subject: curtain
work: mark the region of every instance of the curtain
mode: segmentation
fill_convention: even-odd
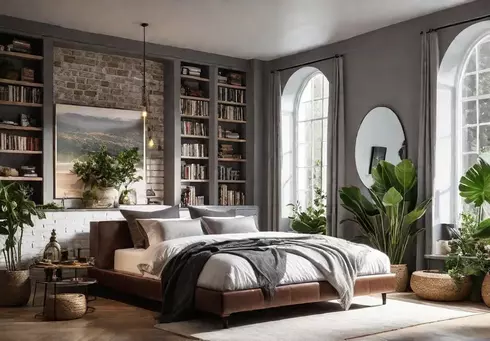
[[[419,202],[433,196],[433,174],[435,167],[434,162],[436,133],[435,128],[436,123],[437,79],[439,67],[439,49],[437,32],[434,31],[429,33],[422,33],[421,38],[421,104],[419,120],[418,155],[417,163],[418,181],[418,187],[417,189]],[[417,236],[417,245],[416,264],[417,270],[421,269],[425,269],[425,263],[424,254],[432,249],[432,210],[430,206],[427,213],[419,222],[419,228],[425,228],[425,231],[421,233]]]
[[[267,230],[272,231],[279,231],[279,225],[281,210],[281,195],[280,191],[281,181],[281,152],[280,148],[281,138],[281,84],[279,72],[273,72],[270,76],[269,87],[270,95],[269,108],[267,118],[266,134],[267,144],[267,175],[266,173],[267,199],[264,208],[266,208],[266,222]]]
[[[343,218],[344,209],[340,206],[339,189],[345,185],[345,125],[344,100],[343,57],[338,57],[334,59],[334,72],[332,82],[332,97],[328,119],[328,134],[329,138],[327,179],[327,220],[330,234],[335,237],[342,237],[342,232],[340,228],[340,222]]]

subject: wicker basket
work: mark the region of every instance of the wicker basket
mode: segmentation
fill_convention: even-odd
[[[490,274],[487,274],[484,279],[482,286],[481,293],[484,302],[489,308],[490,306]]]
[[[44,310],[45,317],[50,320],[69,320],[76,319],[82,317],[86,313],[87,307],[85,295],[81,294],[70,293],[68,294],[60,294],[56,295],[56,300],[54,295],[47,296],[46,303]],[[55,304],[56,306],[56,312],[55,309]]]
[[[396,282],[395,291],[398,292],[405,292],[407,289],[408,281],[409,277],[408,276],[408,269],[406,264],[400,264],[398,265],[391,265],[391,273],[397,274],[396,275]]]
[[[29,270],[14,271],[10,271],[2,270],[0,273],[0,306],[21,306],[26,305],[29,300],[31,292],[31,288]]]
[[[468,297],[471,291],[472,285],[471,277],[466,277],[461,284],[457,284],[449,275],[437,272],[423,271],[417,271],[412,274],[410,285],[412,289],[417,296],[423,299],[438,301],[461,301]]]

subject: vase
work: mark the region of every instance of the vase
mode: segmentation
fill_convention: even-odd
[[[487,306],[488,307],[490,307],[490,274],[488,274],[486,275],[481,288],[481,295],[484,302]]]
[[[129,189],[131,190],[123,190],[119,198],[119,204],[126,205],[135,205],[136,203],[136,193],[134,189]]]
[[[25,306],[28,302],[30,297],[31,291],[31,287],[29,270],[10,271],[6,270],[0,270],[0,292],[1,290],[0,299],[0,306]]]
[[[96,194],[97,200],[96,207],[101,208],[109,208],[114,207],[114,203],[118,202],[118,194],[119,196],[118,190],[112,187],[105,187],[100,188],[98,187],[94,189],[95,196]]]
[[[394,273],[396,276],[396,284],[395,291],[398,292],[404,292],[407,290],[408,280],[408,269],[406,264],[393,264],[395,265],[391,265],[391,273]]]

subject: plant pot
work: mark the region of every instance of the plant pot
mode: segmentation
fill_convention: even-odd
[[[481,288],[481,295],[485,304],[489,307],[490,307],[490,274],[488,274],[486,275]]]
[[[391,273],[397,274],[396,275],[396,284],[395,291],[398,292],[404,292],[407,290],[408,280],[409,278],[408,273],[408,269],[406,264],[399,264],[397,265],[391,265]]]
[[[96,207],[105,208],[109,208],[114,207],[114,203],[118,202],[118,194],[119,196],[118,190],[112,187],[107,187],[109,188],[95,188],[94,190],[94,194],[95,194],[97,198],[97,202],[95,205]]]
[[[29,270],[11,271],[4,270],[0,270],[0,306],[23,306],[27,304],[29,300],[31,292],[31,287]]]
[[[416,271],[412,274],[410,284],[411,288],[416,295],[423,299],[435,301],[461,301],[467,298],[471,292],[472,284],[472,280],[470,276],[464,278],[461,283],[456,283],[448,274],[437,271],[427,270],[429,271]]]

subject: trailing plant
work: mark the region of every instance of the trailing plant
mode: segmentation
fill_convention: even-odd
[[[326,196],[319,187],[315,187],[315,196],[312,204],[311,204],[303,211],[299,201],[295,204],[289,204],[292,208],[292,216],[288,217],[291,221],[291,228],[298,233],[313,234],[327,234],[326,206],[325,204]]]
[[[374,182],[373,186],[368,189],[369,197],[363,195],[358,187],[352,186],[341,188],[339,192],[343,207],[353,214],[352,218],[342,221],[351,221],[360,226],[361,232],[370,245],[387,254],[392,264],[401,264],[406,251],[407,247],[418,233],[422,232],[423,228],[417,229],[413,224],[424,215],[431,201],[430,197],[417,205],[417,195],[416,191],[417,177],[416,169],[410,160],[403,160],[396,166],[386,161],[381,161],[372,171]]]
[[[36,207],[36,204],[30,200],[31,191],[29,188],[17,183],[12,183],[6,184],[0,181],[0,235],[5,236],[5,243],[2,252],[5,259],[5,263],[8,271],[15,271],[20,269],[22,257],[22,243],[25,226],[34,226],[33,217],[45,218],[44,212]]]
[[[50,202],[52,203],[49,203],[41,205],[37,205],[37,208],[41,210],[63,210],[64,208],[65,207],[61,206],[54,202]]]

